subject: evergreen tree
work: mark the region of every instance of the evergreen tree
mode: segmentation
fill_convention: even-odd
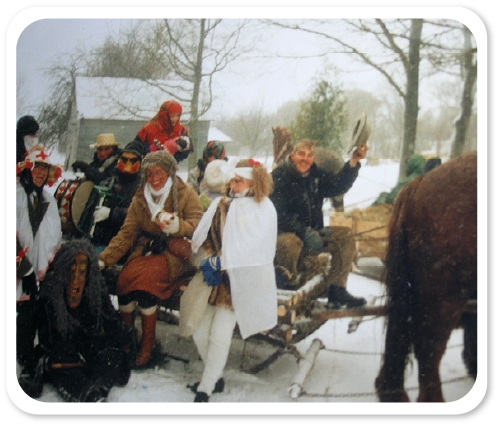
[[[291,128],[292,140],[296,141],[306,138],[312,139],[319,146],[331,149],[338,154],[343,153],[343,137],[346,127],[346,112],[345,114],[346,103],[343,97],[343,92],[339,87],[335,87],[329,82],[325,80],[321,80],[316,85],[310,97],[306,100],[302,101],[300,111],[296,117]]]

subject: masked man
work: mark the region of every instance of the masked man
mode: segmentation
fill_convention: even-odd
[[[131,329],[121,321],[111,302],[104,280],[100,274],[95,249],[88,241],[83,239],[71,241],[63,245],[56,255],[40,287],[40,298],[37,310],[39,345],[36,350],[38,357],[37,363],[30,379],[25,378],[20,384],[30,397],[40,397],[44,382],[50,382],[67,402],[98,402],[106,399],[111,388],[116,385],[123,386],[128,383],[130,372],[127,356],[124,348],[131,343]]]
[[[141,176],[140,171],[142,158],[141,144],[135,141],[128,144],[120,153],[116,167],[111,177],[100,183],[100,187],[106,188],[103,195],[102,203],[96,207],[94,214],[94,220],[95,226],[92,237],[92,242],[97,246],[107,246],[110,241],[119,231],[125,220],[131,202],[135,194],[141,183]]]

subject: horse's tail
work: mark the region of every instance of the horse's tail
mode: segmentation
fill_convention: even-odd
[[[422,177],[419,177],[403,188],[395,202],[394,209],[389,225],[389,240],[386,259],[385,276],[386,291],[388,295],[387,329],[386,334],[385,351],[382,368],[376,381],[376,387],[381,401],[403,401],[408,399],[404,389],[404,371],[412,345],[412,329],[411,324],[414,295],[414,289],[412,285],[412,276],[408,253],[408,245],[404,221],[407,210],[411,208],[410,203],[412,196]]]

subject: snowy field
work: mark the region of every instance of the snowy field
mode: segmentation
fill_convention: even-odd
[[[292,398],[288,391],[299,369],[298,361],[292,353],[285,353],[265,369],[254,375],[244,372],[272,354],[277,349],[261,341],[250,339],[245,342],[235,335],[228,363],[224,373],[226,387],[223,393],[212,395],[210,402],[223,403],[254,403],[258,405],[240,407],[229,405],[169,405],[178,402],[192,402],[195,396],[186,386],[200,380],[202,367],[192,340],[178,338],[175,326],[161,322],[157,323],[157,337],[161,342],[163,351],[184,361],[168,358],[164,365],[144,371],[133,371],[129,383],[123,388],[116,387],[111,390],[107,406],[112,413],[196,414],[200,413],[303,414],[363,413],[367,405],[343,405],[353,403],[377,403],[374,387],[374,382],[380,367],[384,344],[384,318],[364,318],[355,332],[347,333],[351,319],[328,320],[320,329],[295,346],[303,356],[314,340],[319,339],[322,345],[313,367],[303,386],[302,393],[297,399]],[[381,191],[388,191],[397,181],[398,165],[392,161],[375,166],[363,166],[356,182],[345,198],[346,209],[368,207]],[[467,395],[474,385],[474,381],[468,377],[461,356],[463,345],[463,330],[457,330],[453,332],[441,365],[444,396],[447,402],[455,402]],[[365,297],[369,302],[384,295],[384,287],[380,282],[351,272],[348,282],[348,289],[353,295]],[[418,393],[416,363],[409,363],[407,370],[406,386],[411,400],[415,400]],[[63,402],[56,391],[47,384],[39,402]],[[40,408],[37,403],[35,411],[66,412],[65,406],[71,405],[73,413],[80,413],[81,409],[73,404],[66,404]],[[368,413],[385,413],[387,406],[378,402],[376,406],[368,405]],[[403,405],[402,413],[417,411],[414,406]],[[155,402],[163,405],[135,406],[140,402]],[[364,259],[364,263],[379,262],[375,259]],[[86,406],[92,414],[96,405]],[[134,405],[114,405],[114,403],[133,403]],[[326,403],[338,403],[339,405],[318,405]]]

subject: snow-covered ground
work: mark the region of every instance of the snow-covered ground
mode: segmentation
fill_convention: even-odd
[[[460,413],[460,406],[430,407],[423,404],[416,409],[415,405],[389,406],[385,404],[367,405],[348,405],[352,403],[377,403],[374,387],[374,382],[380,367],[384,344],[384,318],[364,318],[355,332],[347,333],[351,319],[328,320],[320,329],[295,346],[303,356],[314,340],[319,339],[322,345],[311,372],[304,383],[301,396],[293,400],[288,391],[300,366],[292,353],[285,353],[265,369],[254,375],[244,372],[273,353],[277,349],[264,342],[250,339],[245,342],[235,336],[224,375],[226,387],[223,393],[213,395],[209,401],[219,403],[259,403],[253,406],[216,405],[184,405],[180,402],[193,402],[194,395],[186,386],[200,379],[202,367],[192,340],[178,338],[175,326],[158,321],[157,330],[163,351],[186,360],[167,359],[166,365],[143,371],[133,371],[129,383],[124,387],[111,389],[106,409],[95,409],[96,405],[85,405],[85,413],[145,413],[178,414],[218,413],[233,414],[299,414],[378,413],[441,413],[442,408],[453,413]],[[380,192],[389,190],[397,181],[398,165],[394,163],[383,163],[377,166],[363,166],[356,182],[345,198],[346,208],[368,206]],[[455,402],[467,395],[475,383],[468,377],[460,355],[463,348],[462,329],[453,332],[441,366],[444,396],[448,402]],[[348,291],[357,296],[364,296],[369,301],[384,294],[383,283],[351,272],[348,282]],[[82,407],[67,403],[47,407],[36,404],[32,409],[36,413],[82,413]],[[417,363],[409,363],[406,384],[411,399],[416,400],[417,392]],[[63,402],[56,391],[46,384],[39,402]],[[137,402],[155,402],[156,405],[136,406]],[[365,263],[380,261],[365,258]],[[334,402],[337,405],[319,405]],[[119,403],[133,403],[128,405],[119,405]]]

